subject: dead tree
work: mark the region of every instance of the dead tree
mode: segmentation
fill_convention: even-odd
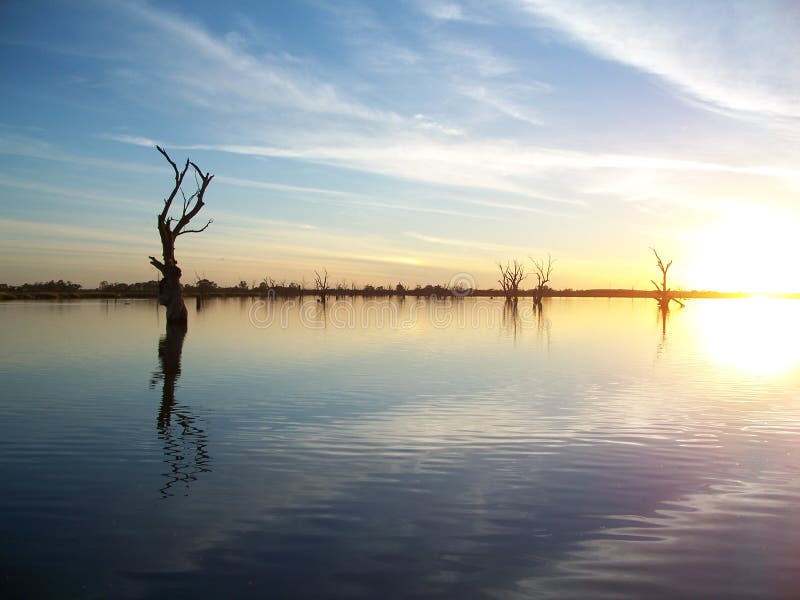
[[[660,285],[656,281],[651,280],[656,289],[655,297],[661,309],[666,312],[669,308],[670,301],[678,303],[682,308],[684,304],[678,300],[667,286],[667,277],[668,271],[671,266],[673,261],[671,260],[665,265],[656,250],[650,247],[657,260],[657,264],[662,274],[662,281]]]
[[[524,266],[515,259],[512,264],[507,263],[504,265],[498,262],[497,265],[500,270],[501,277],[498,281],[502,288],[504,294],[507,301],[516,300],[520,284],[526,276],[524,270]]]
[[[326,298],[328,281],[328,273],[325,268],[322,275],[315,270],[315,289],[319,296],[319,302],[324,303],[326,302]]]
[[[170,164],[174,172],[174,185],[172,191],[164,201],[164,206],[157,218],[157,225],[162,245],[163,262],[149,256],[151,264],[161,272],[162,278],[159,284],[158,302],[166,308],[168,322],[187,322],[187,310],[182,297],[181,271],[175,258],[175,242],[178,236],[189,233],[198,233],[203,231],[212,223],[211,219],[202,227],[195,229],[187,229],[188,225],[204,206],[204,194],[214,176],[208,173],[204,174],[196,164],[187,159],[183,168],[179,169],[177,165],[161,147],[155,146]],[[196,189],[188,198],[182,188],[185,177],[191,165],[194,170]],[[179,192],[182,198],[182,210],[178,218],[169,215],[175,198]]]
[[[529,257],[534,266],[534,274],[537,279],[537,286],[534,291],[534,296],[533,301],[535,306],[542,306],[542,300],[547,284],[549,283],[555,261],[552,258],[550,254],[548,254],[548,258],[546,263],[542,260],[533,259],[532,257]]]
[[[269,276],[265,276],[262,280],[260,287],[263,287],[266,291],[272,290],[274,291],[276,287],[276,283],[275,279]]]

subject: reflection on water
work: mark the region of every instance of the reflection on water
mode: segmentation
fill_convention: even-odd
[[[794,302],[719,300],[689,302],[686,308],[662,315],[651,300],[545,299],[541,313],[522,301],[515,310],[500,299],[408,299],[403,300],[292,301],[208,300],[190,315],[191,332],[164,328],[151,302],[112,305],[93,302],[0,304],[0,325],[14,344],[0,345],[0,372],[5,386],[0,408],[0,581],[4,597],[169,597],[490,598],[793,597],[800,584],[800,521],[794,516],[800,497],[796,455],[800,431],[800,360],[786,340],[800,336]],[[158,338],[158,366],[152,387],[147,384]]]
[[[504,311],[503,315],[505,328],[512,332],[514,339],[516,339],[518,329],[520,325],[520,318],[517,299],[515,298],[512,300],[507,300],[504,304]]]
[[[659,302],[657,310],[658,319],[661,329],[661,337],[657,349],[657,356],[659,357],[663,354],[667,340],[667,325],[671,313],[669,303],[664,304]],[[680,308],[684,308],[683,304]]]
[[[722,301],[700,304],[691,313],[692,322],[697,332],[700,345],[713,361],[725,366],[757,376],[777,375],[800,364],[800,345],[797,340],[800,329],[800,317],[797,301],[756,297],[735,301]]]
[[[708,489],[667,503],[652,516],[620,515],[608,518],[608,526],[587,541],[579,543],[573,552],[552,564],[546,573],[517,583],[532,597],[666,597],[665,589],[669,587],[671,597],[689,598],[738,597],[792,598],[797,596],[796,567],[800,558],[800,547],[788,537],[784,525],[795,518],[795,505],[790,500],[800,492],[798,484],[774,480],[761,483],[754,483],[732,480],[712,484]],[[769,547],[780,550],[765,560],[763,555]],[[730,583],[744,580],[749,582],[749,587],[738,588]],[[728,560],[721,561],[713,556],[721,552],[728,554]],[[720,525],[735,518],[738,525],[727,527]],[[741,578],[740,569],[750,570],[749,578]]]
[[[205,432],[200,426],[200,421],[190,413],[188,407],[176,404],[175,395],[176,384],[181,372],[181,356],[186,335],[186,324],[167,323],[166,333],[160,340],[158,346],[159,371],[153,374],[152,386],[161,380],[162,386],[161,402],[157,420],[157,429],[163,444],[165,463],[170,470],[162,475],[167,479],[160,491],[163,497],[173,496],[173,485],[183,484],[184,495],[188,495],[190,483],[196,480],[198,474],[210,471],[210,458],[207,451],[208,440]]]

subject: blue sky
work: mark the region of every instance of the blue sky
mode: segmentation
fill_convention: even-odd
[[[0,6],[0,246],[0,280],[12,283],[65,277],[93,287],[101,280],[146,280],[156,276],[146,257],[160,252],[154,221],[171,181],[171,170],[152,146],[159,142],[180,162],[187,156],[215,175],[203,215],[215,221],[205,233],[180,237],[176,251],[187,281],[199,274],[221,282],[311,279],[314,269],[327,268],[333,279],[376,284],[446,282],[457,272],[471,273],[483,288],[495,285],[495,262],[551,254],[558,259],[555,287],[648,287],[653,268],[650,245],[675,258],[675,284],[687,288],[800,289],[794,234],[800,224],[800,95],[800,6],[791,2],[580,2],[517,0],[478,2],[236,2],[225,8],[213,2],[3,2]]]

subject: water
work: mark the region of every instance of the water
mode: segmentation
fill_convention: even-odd
[[[201,597],[454,598],[795,596],[800,580],[800,469],[797,456],[800,431],[800,320],[797,302],[774,300],[694,300],[662,322],[652,300],[550,299],[539,316],[523,301],[517,314],[488,299],[433,301],[409,299],[316,302],[217,300],[191,311],[188,333],[166,331],[163,315],[150,301],[13,302],[0,304],[0,377],[0,570],[3,597],[114,598]]]

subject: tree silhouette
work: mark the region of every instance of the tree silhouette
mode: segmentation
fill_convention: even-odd
[[[662,282],[660,284],[653,280],[651,280],[656,290],[656,299],[661,309],[665,311],[669,310],[669,305],[671,301],[678,303],[682,308],[684,304],[675,298],[672,292],[667,286],[667,275],[673,261],[671,260],[665,265],[655,248],[650,247],[657,260],[657,264],[662,275]]]
[[[162,245],[163,262],[150,255],[150,262],[162,273],[162,279],[159,285],[159,303],[166,307],[167,320],[171,322],[187,322],[187,310],[183,300],[180,279],[182,273],[175,258],[175,243],[178,236],[188,233],[198,233],[203,231],[211,224],[212,219],[199,229],[187,229],[188,225],[204,206],[204,194],[214,176],[208,173],[204,174],[196,164],[187,159],[181,171],[176,164],[160,146],[155,146],[173,168],[175,181],[172,191],[164,201],[164,207],[158,215],[157,225]],[[187,197],[182,188],[186,174],[190,166],[194,169],[196,188],[194,192]],[[175,197],[180,192],[183,201],[180,217],[171,217],[170,213]]]
[[[534,274],[537,279],[537,286],[534,291],[534,305],[541,307],[544,292],[547,285],[550,281],[553,266],[555,262],[548,253],[547,262],[529,257],[534,266]]]
[[[322,304],[326,302],[326,296],[328,288],[328,274],[327,269],[324,269],[322,274],[315,270],[315,288],[319,296],[319,300]]]
[[[523,265],[515,259],[511,264],[507,262],[504,266],[501,262],[496,264],[500,270],[501,277],[498,281],[501,286],[507,301],[516,300],[518,292],[519,285],[526,276]]]

